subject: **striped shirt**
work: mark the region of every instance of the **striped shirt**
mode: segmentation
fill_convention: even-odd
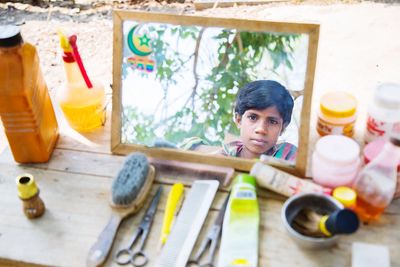
[[[284,143],[277,144],[263,154],[274,157],[280,159],[290,161],[294,161],[296,160],[297,152],[297,147],[292,144],[286,142],[282,142]],[[227,144],[223,144],[223,149],[222,153],[223,155],[228,156],[239,157],[241,152],[243,149],[243,143],[240,141],[234,141]]]

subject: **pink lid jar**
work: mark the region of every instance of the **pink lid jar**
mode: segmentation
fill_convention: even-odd
[[[312,170],[313,180],[317,183],[324,186],[332,188],[340,186],[351,186],[357,174],[361,164],[360,155],[360,147],[355,141],[348,137],[341,135],[330,135],[320,138],[316,144],[314,152],[312,156]]]

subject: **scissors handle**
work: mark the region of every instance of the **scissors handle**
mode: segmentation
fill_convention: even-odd
[[[120,265],[125,265],[131,262],[131,258],[135,255],[134,254],[131,249],[137,240],[138,237],[142,234],[143,230],[140,228],[138,228],[133,235],[130,241],[129,242],[129,246],[125,248],[119,250],[115,255],[114,260]]]
[[[133,266],[137,267],[141,267],[147,264],[148,260],[148,258],[146,254],[145,254],[143,250],[140,250],[134,253],[133,254],[130,261]]]
[[[196,260],[189,260],[186,266],[187,267],[214,267],[214,264],[213,263],[209,263],[201,264]]]
[[[135,255],[131,253],[133,252],[128,248],[124,248],[126,249],[122,249],[117,252],[114,259],[119,265],[126,265],[130,263],[132,258]]]

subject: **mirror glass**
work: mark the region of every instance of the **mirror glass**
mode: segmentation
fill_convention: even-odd
[[[118,57],[119,61],[114,66],[119,68],[119,101],[113,103],[120,107],[119,131],[119,140],[121,144],[149,147],[154,149],[167,148],[182,152],[188,151],[208,155],[251,159],[258,158],[263,154],[289,166],[295,166],[298,153],[300,130],[307,76],[309,55],[309,34],[298,30],[281,32],[229,26],[241,25],[237,23],[219,23],[227,26],[213,25],[208,17],[207,23],[178,23],[170,19],[164,20],[154,15],[152,19],[121,19],[121,53]]]

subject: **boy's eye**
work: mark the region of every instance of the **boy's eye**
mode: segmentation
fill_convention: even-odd
[[[257,118],[258,117],[254,114],[250,114],[248,117],[250,120],[255,121]]]
[[[275,125],[279,123],[278,121],[274,119],[270,119],[269,122],[270,124]]]

